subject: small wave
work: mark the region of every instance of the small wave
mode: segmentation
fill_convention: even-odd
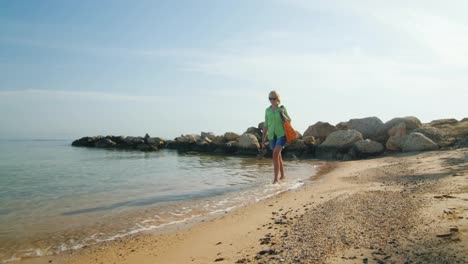
[[[184,223],[188,221],[194,220],[199,217],[214,216],[217,214],[234,210],[249,203],[261,201],[284,192],[297,189],[304,185],[303,179],[288,179],[288,181],[277,184],[271,184],[269,180],[267,184],[233,192],[229,192],[219,196],[205,198],[200,198],[195,200],[179,201],[165,207],[158,207],[158,213],[145,216],[131,227],[116,233],[103,234],[103,233],[94,234],[79,240],[70,240],[45,249],[29,249],[18,257],[17,254],[8,259],[3,260],[2,263],[14,262],[21,259],[21,256],[40,256],[56,254],[70,250],[76,250],[88,246],[104,242],[111,241],[136,234],[145,231],[149,231]],[[123,203],[118,204],[113,204],[113,206],[119,206]]]

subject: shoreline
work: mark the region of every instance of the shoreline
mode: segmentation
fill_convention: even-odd
[[[390,263],[418,262],[433,263],[452,263],[468,261],[468,174],[468,148],[455,150],[390,155],[373,159],[347,162],[324,162],[325,166],[316,175],[317,183],[295,190],[287,191],[264,200],[234,210],[220,217],[175,230],[167,234],[144,233],[110,242],[91,246],[77,251],[65,252],[57,256],[26,259],[16,263],[36,264],[41,263],[65,263],[69,264],[92,263],[290,263],[356,263],[384,261]]]
[[[268,175],[259,174],[260,184],[223,193],[224,194],[179,201],[170,201],[160,204],[149,205],[144,207],[131,207],[113,217],[108,215],[101,219],[80,226],[80,228],[74,227],[66,230],[33,237],[29,240],[18,240],[5,241],[4,247],[5,251],[10,244],[17,243],[16,256],[11,254],[1,259],[0,264],[8,260],[16,263],[20,260],[54,257],[64,255],[71,251],[77,252],[84,248],[98,246],[114,240],[122,240],[143,233],[163,234],[188,226],[224,215],[225,213],[266,198],[289,189],[301,188],[303,181],[307,179],[317,171],[316,161],[292,161],[287,167],[292,177],[282,185],[272,185]],[[260,162],[254,159],[247,160],[260,167],[265,163],[271,168],[269,161],[265,160]],[[263,186],[262,181],[270,184]],[[78,215],[81,219],[88,216]]]
[[[258,203],[261,203],[288,192],[296,191],[307,187],[304,186],[315,185],[319,181],[325,172],[330,170],[330,166],[328,162],[312,160],[303,160],[302,163],[312,166],[310,171],[313,175],[300,181],[298,185],[289,186],[287,189],[281,188],[274,192],[266,196],[257,198],[256,201],[247,201],[232,208],[229,208],[200,216],[194,217],[166,225],[160,228],[154,228],[137,232],[110,240],[83,246],[77,249],[70,249],[56,254],[40,256],[23,257],[19,259],[12,259],[6,263],[56,263],[69,263],[71,256],[86,254],[87,251],[97,249],[104,247],[114,246],[120,243],[126,243],[126,241],[139,240],[139,237],[153,237],[166,236],[178,232],[189,229],[195,226],[218,220],[223,218],[227,215],[232,214],[239,210],[244,210]]]

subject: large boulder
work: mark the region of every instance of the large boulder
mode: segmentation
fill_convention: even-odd
[[[260,147],[260,145],[256,136],[252,134],[248,133],[244,133],[244,134],[240,136],[238,143],[239,143],[238,146],[239,148],[248,149],[253,149],[258,150]]]
[[[236,141],[230,141],[226,143],[225,144],[224,149],[224,153],[229,154],[233,154],[237,153],[239,146],[238,148],[239,143]]]
[[[237,144],[231,144],[231,147],[227,147],[227,152],[231,152],[233,150],[237,147],[236,154],[247,155],[256,155],[259,153],[260,145],[258,140],[256,136],[252,134],[248,133],[244,133],[246,134],[241,135]],[[228,143],[225,145],[229,145],[229,141]]]
[[[233,132],[227,132],[224,134],[224,138],[226,142],[237,141],[239,140],[240,136],[237,134]]]
[[[358,131],[353,129],[348,129],[350,130],[341,130],[330,133],[326,139],[320,146],[327,147],[334,147],[340,149],[349,149],[356,142],[363,139],[363,138],[362,134]]]
[[[341,122],[336,125],[337,130],[345,130],[349,129],[348,124],[348,122]]]
[[[406,123],[402,122],[389,129],[387,133],[389,137],[390,136],[406,136],[407,132]]]
[[[363,138],[368,139],[376,140],[382,137],[383,132],[382,129],[384,125],[384,124],[379,118],[375,117],[365,117],[367,118],[355,119],[351,119],[348,121],[346,126],[350,129],[354,129],[358,131],[362,134]]]
[[[180,151],[192,151],[195,146],[197,141],[201,138],[200,135],[197,135],[193,134],[191,135],[182,135],[178,137],[177,137],[172,141],[168,141],[166,145],[167,148],[172,149],[176,149]]]
[[[72,146],[81,147],[95,147],[95,138],[93,137],[83,137],[83,138],[76,140],[72,142]]]
[[[299,139],[296,140],[290,143],[286,143],[285,150],[289,151],[302,152],[306,150],[307,148],[307,146],[303,140]]]
[[[156,146],[158,148],[162,148],[165,144],[165,140],[162,139],[158,137],[151,137],[147,139],[147,143],[151,145]]]
[[[189,144],[196,143],[196,141],[201,137],[197,135],[182,135],[179,137],[175,138],[175,140],[177,143],[184,144]]]
[[[141,144],[144,144],[145,142],[143,137],[136,137],[128,136],[123,140],[127,143],[124,143],[130,147],[136,147]]]
[[[217,147],[216,145],[212,144],[213,140],[211,140],[206,134],[202,134],[206,137],[202,137],[198,138],[195,144],[191,146],[191,150],[193,151],[202,152],[214,152]]]
[[[433,141],[438,145],[441,147],[447,147],[451,146],[455,143],[456,139],[454,137],[450,137],[441,129],[427,125],[424,125],[423,127],[413,130],[413,132],[417,132],[422,134]]]
[[[402,151],[404,152],[419,151],[424,151],[435,150],[439,149],[439,146],[434,142],[433,141],[422,134],[417,132],[411,132],[405,139],[402,145]]]
[[[323,122],[319,121],[313,125],[308,127],[308,129],[304,132],[303,137],[312,136],[316,139],[321,141],[322,142],[326,139],[328,135],[329,135],[333,132],[337,131],[336,127],[327,122]]]
[[[220,153],[218,154],[226,153],[226,146],[225,144],[227,143],[224,137],[225,136],[216,136],[211,140],[211,144],[214,153]]]
[[[402,146],[403,143],[407,134],[406,126],[406,122],[402,122],[397,125],[391,128],[387,133],[389,137],[386,143],[386,148],[389,150],[396,151],[401,150]]]
[[[306,155],[309,148],[304,142],[302,139],[297,139],[290,143],[287,143],[283,152],[284,157],[290,158],[294,159]]]
[[[110,139],[108,138],[102,138],[96,142],[95,147],[100,148],[112,148],[116,146],[117,144]]]
[[[397,151],[401,150],[403,142],[404,142],[405,137],[399,137],[393,136],[389,138],[386,143],[386,149],[387,149],[391,151]]]
[[[212,140],[216,137],[214,133],[212,132],[201,132],[201,138],[210,138],[208,139]]]
[[[263,131],[265,127],[265,126],[264,122],[262,122],[258,124],[258,129],[262,131],[263,133]]]
[[[144,142],[147,143],[149,142],[147,142],[150,137],[148,133],[146,133],[144,137]]]
[[[309,146],[317,144],[316,143],[316,141],[314,137],[312,136],[307,136],[305,137],[306,136],[302,137],[302,139],[304,143],[305,144]]]
[[[211,139],[212,143],[213,144],[219,146],[223,145],[228,141],[226,141],[224,136],[215,136],[215,137]]]
[[[363,139],[362,134],[354,129],[348,130],[342,130],[336,131],[328,135],[328,136],[324,142],[315,148],[315,154],[316,158],[323,159],[343,159],[343,157],[356,142]]]
[[[451,118],[449,119],[442,119],[434,120],[429,123],[429,125],[434,126],[438,126],[448,124],[453,124],[458,123],[458,120]]]
[[[466,134],[466,135],[460,138],[455,142],[454,146],[457,148],[468,148],[468,134]],[[468,162],[468,156],[465,151],[465,162]]]
[[[413,132],[412,131],[417,128],[422,127],[422,123],[421,122],[418,118],[410,116],[407,117],[400,118],[394,118],[389,121],[386,122],[381,129],[378,134],[382,136],[381,137],[376,139],[375,140],[381,143],[385,144],[389,138],[390,137],[389,132],[390,129],[400,124],[401,123],[405,123],[405,126],[407,133]]]
[[[407,116],[409,117],[402,117],[404,118],[397,117],[399,118],[394,118],[390,120],[385,123],[382,129],[388,132],[391,128],[403,122],[404,123],[405,123],[407,131],[410,132],[415,129],[421,127],[422,127],[422,125],[421,121],[417,118],[412,116]]]
[[[251,134],[255,135],[258,141],[261,141],[262,139],[262,130],[258,129],[260,128],[253,127],[249,127],[244,134]]]
[[[383,153],[385,149],[383,145],[379,142],[373,141],[369,139],[364,139],[366,140],[361,140],[356,142],[353,147],[351,151],[352,155],[358,158],[364,158],[378,155]]]
[[[122,148],[129,148],[127,141],[125,136],[108,136],[105,138],[108,138],[114,142],[115,142],[117,147]]]

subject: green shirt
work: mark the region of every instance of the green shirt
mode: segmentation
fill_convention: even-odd
[[[268,138],[270,140],[274,139],[275,134],[277,138],[284,136],[285,136],[285,132],[283,127],[283,123],[279,109],[280,107],[279,105],[274,111],[270,106],[266,109],[265,114],[265,127],[267,128]],[[283,106],[284,113],[290,120],[290,118],[285,107]]]

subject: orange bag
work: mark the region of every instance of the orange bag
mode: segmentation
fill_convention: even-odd
[[[297,137],[298,136],[296,131],[295,131],[291,125],[291,121],[287,120],[283,122],[283,125],[286,137],[286,141],[289,143],[295,140]]]
[[[286,142],[290,143],[296,139],[298,135],[296,131],[293,128],[291,124],[291,121],[287,119],[284,115],[284,113],[281,113],[281,117],[283,122],[283,127],[285,132],[286,138]],[[283,109],[284,109],[282,105],[281,107]]]

